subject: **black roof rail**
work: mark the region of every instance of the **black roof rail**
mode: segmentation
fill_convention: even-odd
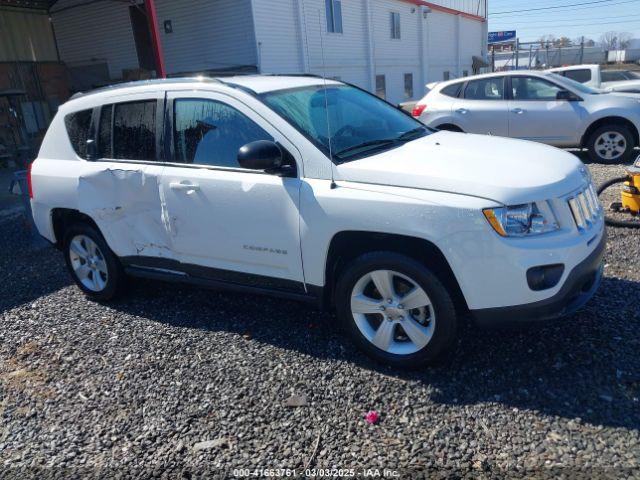
[[[170,83],[224,83],[216,78],[203,76],[197,77],[183,77],[163,78],[144,80],[132,81],[117,83],[87,91],[88,92],[77,92],[70,97],[71,100],[98,93],[126,88],[139,86],[160,85]]]

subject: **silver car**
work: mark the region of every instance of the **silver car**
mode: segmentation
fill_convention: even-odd
[[[629,161],[639,141],[640,121],[640,96],[618,95],[597,90],[553,73],[534,71],[519,71],[487,74],[453,80],[436,84],[423,99],[418,102],[413,110],[413,115],[427,125],[439,129],[494,135],[530,140],[560,147],[572,147],[587,148],[593,161],[608,163]]]

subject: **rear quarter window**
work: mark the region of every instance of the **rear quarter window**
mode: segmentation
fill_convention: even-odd
[[[69,138],[74,150],[78,156],[84,159],[87,159],[87,140],[89,137],[89,133],[92,114],[92,109],[89,109],[71,113],[65,116],[65,125]]]
[[[563,73],[563,77],[564,76],[580,83],[584,83],[588,82],[592,79],[591,70],[587,69],[577,69],[575,70],[568,70]]]
[[[455,83],[447,86],[441,89],[440,92],[442,94],[451,97],[458,97],[460,91],[463,84],[462,82],[458,82],[460,83]]]

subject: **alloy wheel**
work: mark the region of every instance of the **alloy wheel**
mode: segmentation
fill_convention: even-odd
[[[85,235],[78,235],[73,238],[69,244],[69,256],[74,273],[80,282],[88,289],[94,292],[99,292],[105,289],[108,279],[108,268],[104,256],[99,247],[91,238]]]
[[[363,275],[354,286],[351,297],[351,311],[355,322],[359,330],[366,339],[379,349],[391,354],[408,355],[418,352],[428,344],[433,336],[436,318],[432,303],[428,295],[417,282],[405,275],[391,270],[376,270]]]
[[[598,156],[601,158],[609,161],[614,160],[624,155],[627,148],[627,142],[625,138],[621,133],[614,131],[607,131],[600,135],[595,142],[594,148]]]

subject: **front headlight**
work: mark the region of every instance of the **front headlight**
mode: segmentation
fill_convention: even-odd
[[[530,203],[504,207],[487,209],[483,210],[484,215],[497,233],[504,237],[522,237],[532,235],[537,235],[550,232],[558,229],[559,227],[552,211],[547,201]]]

